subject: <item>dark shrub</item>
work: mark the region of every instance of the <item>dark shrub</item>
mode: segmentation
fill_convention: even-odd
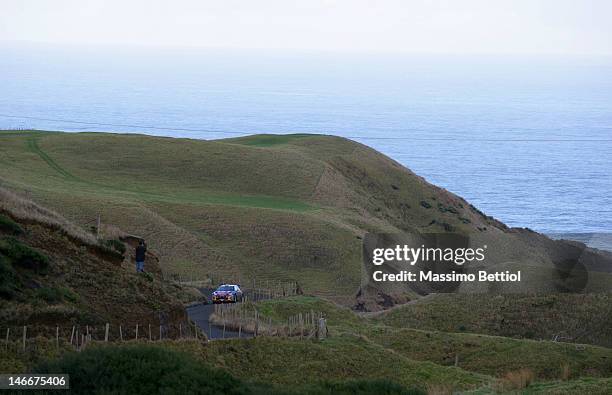
[[[133,394],[241,394],[264,393],[262,388],[244,384],[223,371],[208,367],[187,354],[159,347],[142,345],[131,345],[129,346],[94,346],[82,352],[66,354],[61,359],[50,361],[40,364],[34,369],[34,373],[62,373],[70,375],[71,394],[108,394],[112,393]],[[264,392],[270,394],[273,390]]]
[[[49,303],[54,304],[59,303],[63,301],[64,297],[62,290],[55,288],[47,287],[43,287],[36,290],[36,296],[41,299]]]
[[[23,229],[15,222],[10,218],[6,216],[0,214],[0,230],[9,233],[17,235],[23,233]]]
[[[114,250],[118,252],[123,255],[126,251],[126,247],[124,243],[119,240],[115,239],[107,239],[109,240],[105,240],[102,242],[104,246]]]
[[[431,204],[426,201],[424,201],[424,200],[420,202],[420,205],[425,208],[428,209],[432,207]]]
[[[74,303],[78,302],[80,298],[79,295],[74,292],[70,289],[65,287],[60,287],[59,289],[61,293],[64,300],[67,300]]]
[[[15,289],[18,285],[17,276],[15,271],[6,258],[0,255],[0,298],[9,299],[13,297],[15,292]]]
[[[337,394],[356,395],[424,395],[427,393],[420,389],[410,389],[389,381],[383,380],[358,380],[354,381],[331,383],[323,383],[308,387],[304,393],[311,395]]]
[[[48,257],[35,250],[28,246],[21,243],[13,237],[8,237],[0,240],[0,251],[6,255],[14,265],[39,272],[43,272],[49,267],[49,261]]]

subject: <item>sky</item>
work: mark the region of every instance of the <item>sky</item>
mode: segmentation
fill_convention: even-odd
[[[411,53],[520,54],[585,54],[612,55],[612,0],[311,0],[100,0],[0,0],[0,41],[22,41],[93,45],[97,44],[178,47],[187,46],[225,48],[313,50],[329,51]]]

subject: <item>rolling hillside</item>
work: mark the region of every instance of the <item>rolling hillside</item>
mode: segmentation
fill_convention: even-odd
[[[123,243],[117,240],[109,247],[64,219],[57,214],[0,188],[0,320],[4,328],[18,328],[22,325],[28,325],[30,336],[50,336],[59,324],[64,332],[74,325],[102,326],[108,323],[113,325],[154,324],[170,325],[187,320],[180,296],[180,289],[163,281],[154,256],[149,256],[149,272],[144,275],[137,274]]]
[[[223,273],[226,278],[243,279],[257,277],[260,281],[297,280],[305,292],[331,297],[353,306],[362,278],[361,243],[365,232],[395,233],[415,229],[425,232],[459,232],[478,236],[483,242],[498,243],[500,255],[521,251],[515,258],[521,264],[550,265],[553,255],[568,246],[526,230],[512,229],[479,211],[461,198],[428,183],[399,164],[366,146],[342,138],[318,135],[260,135],[234,139],[207,141],[118,134],[15,131],[0,133],[0,183],[55,210],[85,228],[100,214],[104,223],[145,238],[160,257],[163,270],[170,273],[182,273],[201,278],[213,273]],[[605,260],[597,263],[604,273],[612,266]],[[368,303],[368,308],[377,308],[376,304]]]

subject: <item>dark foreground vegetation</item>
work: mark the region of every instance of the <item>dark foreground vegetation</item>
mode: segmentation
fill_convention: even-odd
[[[221,369],[208,366],[187,353],[158,347],[141,345],[94,347],[79,353],[70,353],[59,359],[41,363],[33,371],[41,373],[62,373],[70,375],[71,394],[106,394],[110,393],[129,394],[151,394],[155,393],[170,394],[224,394],[228,395],[267,394],[272,395],[279,394],[355,394],[422,395],[424,391],[411,389],[383,380],[363,380],[343,382],[323,382],[315,384],[284,387],[275,387],[271,385],[237,379]]]

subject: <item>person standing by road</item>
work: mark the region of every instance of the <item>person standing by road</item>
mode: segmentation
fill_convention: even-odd
[[[139,244],[135,249],[136,271],[140,273],[145,271],[144,270],[144,266],[146,251],[147,250],[146,245],[144,239],[140,239]]]

